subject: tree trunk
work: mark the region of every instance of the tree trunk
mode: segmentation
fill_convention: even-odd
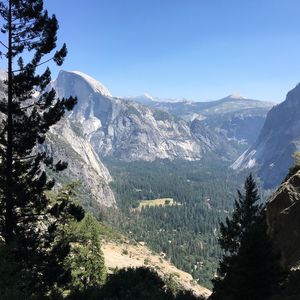
[[[13,163],[13,126],[12,107],[13,95],[12,82],[13,80],[12,67],[12,13],[11,0],[9,0],[8,30],[8,91],[7,114],[7,138],[6,161],[6,184],[5,207],[5,242],[8,243],[12,240],[13,236],[13,227],[14,222],[13,217],[13,196],[12,186],[13,178],[12,180],[13,171],[12,173]]]

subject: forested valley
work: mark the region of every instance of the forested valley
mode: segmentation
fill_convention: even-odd
[[[215,274],[218,261],[222,252],[218,245],[219,223],[233,211],[233,201],[236,197],[236,191],[243,185],[243,176],[235,174],[225,163],[218,162],[213,167],[211,163],[161,160],[153,162],[136,162],[126,163],[118,161],[105,161],[115,179],[112,186],[117,195],[119,210],[106,210],[105,220],[125,234],[137,241],[145,242],[155,251],[164,253],[178,267],[192,274],[195,280],[204,285],[211,288],[211,279]],[[145,200],[158,199],[161,198],[174,198],[175,205],[144,207],[140,210],[136,209],[140,201]]]

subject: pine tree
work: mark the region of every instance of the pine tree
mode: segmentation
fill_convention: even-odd
[[[67,281],[68,274],[63,271],[61,263],[69,250],[69,245],[62,243],[56,243],[56,233],[63,211],[79,220],[84,216],[81,207],[63,201],[53,204],[46,194],[54,185],[54,180],[49,180],[44,169],[47,167],[59,172],[68,165],[61,161],[54,163],[52,158],[45,153],[43,146],[46,134],[50,127],[61,119],[66,110],[71,110],[76,103],[76,98],[56,99],[55,90],[47,88],[51,80],[51,73],[49,68],[44,68],[45,63],[52,61],[61,66],[67,53],[66,45],[56,52],[52,53],[56,46],[58,23],[55,16],[49,16],[48,12],[44,9],[42,0],[9,0],[0,2],[1,31],[2,37],[7,41],[1,40],[1,48],[0,57],[7,65],[7,79],[5,83],[4,97],[0,100],[0,117],[2,121],[0,128],[0,235],[3,239],[2,248],[5,247],[6,258],[15,264],[14,272],[23,282],[25,277],[30,279],[28,289],[36,290],[39,286],[48,287],[57,283]]]
[[[98,287],[104,284],[106,279],[106,271],[103,253],[101,248],[100,233],[100,227],[98,222],[91,214],[87,214],[83,220],[79,223],[71,223],[67,231],[68,238],[72,241],[71,248],[71,252],[66,262],[72,271],[72,280],[70,289],[79,291],[93,287]]]
[[[219,243],[224,252],[224,254],[220,262],[217,278],[213,280],[214,286],[211,300],[236,300],[240,299],[247,300],[268,300],[278,286],[281,278],[281,272],[277,258],[272,251],[272,246],[267,234],[267,229],[264,205],[258,204],[259,199],[257,187],[251,175],[249,175],[244,183],[245,195],[238,191],[238,200],[235,201],[235,208],[231,218],[226,218],[225,224],[220,223],[220,234]]]

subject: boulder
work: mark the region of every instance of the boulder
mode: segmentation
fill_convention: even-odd
[[[298,267],[300,260],[300,170],[298,172],[286,180],[269,199],[267,202],[267,219],[270,236],[274,244],[275,249],[281,256],[281,263],[283,267],[289,269]]]

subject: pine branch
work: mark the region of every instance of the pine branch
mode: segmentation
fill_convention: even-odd
[[[28,41],[32,41],[32,43],[36,43],[38,41],[38,37],[29,37],[31,38],[16,40],[18,41],[13,41],[12,44],[17,44],[26,43]],[[34,41],[34,39],[37,39],[37,41]],[[29,43],[26,45],[30,45]]]
[[[4,43],[0,41],[0,44],[6,48],[7,50],[8,48]]]
[[[53,55],[53,57],[48,59],[48,60],[45,61],[35,65],[35,67],[38,67],[47,63],[53,60],[54,60],[55,57]],[[24,69],[16,69],[18,70],[14,70],[11,72],[15,73],[24,71]]]
[[[18,158],[14,158],[14,161],[20,161],[32,159],[37,157],[39,155],[37,154],[35,155],[31,155],[26,157]]]
[[[36,103],[23,107],[20,107],[21,110],[27,110],[29,108],[37,106],[36,105]]]

